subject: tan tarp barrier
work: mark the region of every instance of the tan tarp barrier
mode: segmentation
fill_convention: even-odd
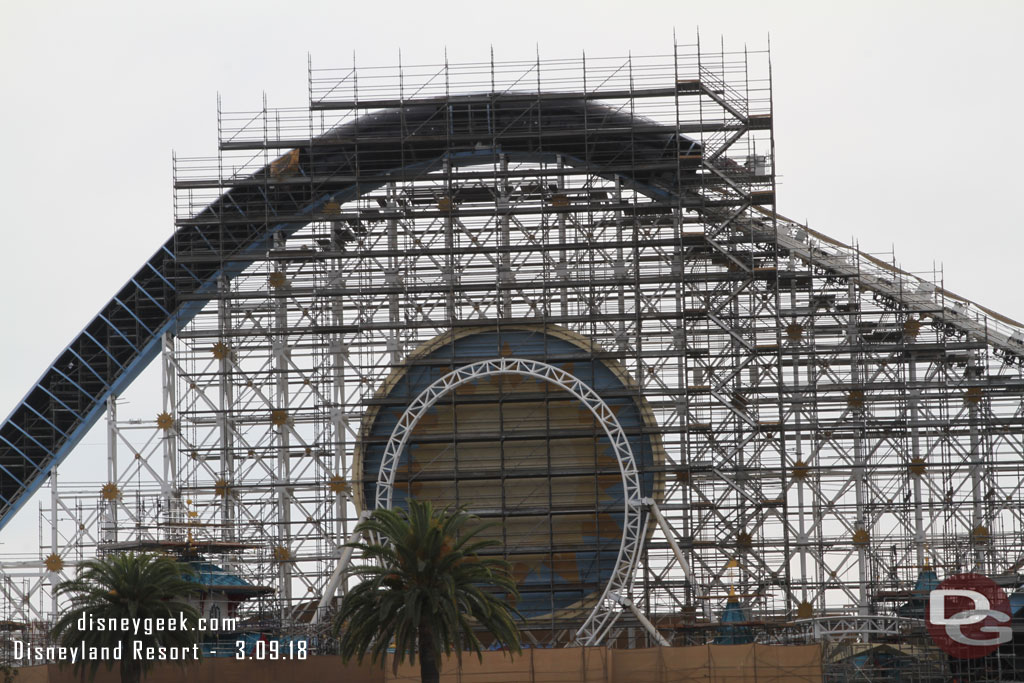
[[[441,677],[442,683],[671,683],[682,681],[700,681],[710,683],[785,683],[818,682],[822,680],[820,646],[775,646],[750,644],[746,645],[714,645],[641,649],[571,648],[527,650],[513,660],[502,652],[486,652],[482,662],[472,655],[464,656],[461,669],[454,659],[448,660]],[[173,666],[157,666],[145,680],[149,683],[175,683],[179,681],[195,681],[199,683],[297,683],[301,681],[360,683],[415,683],[419,681],[418,666],[403,665],[396,676],[389,667],[343,665],[338,657],[321,656],[302,661],[263,662],[210,659],[184,669]],[[54,665],[21,668],[16,683],[78,683],[69,666],[61,671]],[[117,669],[107,673],[102,667],[96,678],[97,683],[115,683],[118,679]]]
[[[303,661],[240,661],[224,658],[212,658],[183,667],[164,664],[155,666],[143,680],[147,683],[177,683],[186,681],[200,683],[300,683],[304,681],[343,681],[347,683],[384,683],[384,672],[378,667],[357,666],[353,663],[347,666],[342,664],[339,657],[329,656],[316,656]],[[19,668],[15,683],[81,683],[81,679],[74,674],[71,665],[60,669],[56,664]],[[117,667],[108,672],[101,663],[94,683],[118,683],[120,679]]]
[[[714,645],[672,648],[657,648],[638,650],[609,650],[608,656],[611,663],[608,683],[630,683],[637,681],[656,683],[670,683],[676,681],[706,681],[710,683],[775,683],[809,681],[822,681],[819,646],[774,646],[750,644],[746,645]]]

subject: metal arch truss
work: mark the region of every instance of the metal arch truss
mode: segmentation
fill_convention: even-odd
[[[499,358],[468,364],[442,376],[414,398],[399,419],[386,446],[379,473],[375,497],[376,507],[390,509],[392,505],[395,475],[400,457],[416,424],[438,400],[461,385],[495,375],[512,374],[547,382],[569,393],[583,404],[596,419],[610,441],[619,466],[625,491],[623,533],[614,570],[601,595],[585,622],[576,633],[576,641],[584,645],[597,645],[615,621],[622,609],[621,596],[628,592],[637,562],[647,520],[642,513],[642,492],[634,456],[628,440],[614,413],[595,390],[567,371],[541,361],[513,358]]]
[[[904,637],[911,632],[923,632],[925,628],[925,621],[921,619],[880,615],[861,616],[845,615],[796,620],[795,626],[800,629],[801,635],[810,642],[832,641],[836,642],[869,636],[896,638]]]

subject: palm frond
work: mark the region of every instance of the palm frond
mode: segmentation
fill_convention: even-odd
[[[121,664],[123,678],[126,668],[140,672],[147,670],[152,664],[146,661],[126,661],[136,641],[141,641],[144,648],[161,646],[187,647],[195,643],[198,636],[196,631],[169,630],[147,634],[104,629],[79,629],[78,625],[83,616],[88,620],[152,619],[176,619],[181,614],[195,625],[199,617],[198,612],[185,599],[199,587],[184,578],[194,570],[166,556],[144,553],[117,553],[82,562],[76,578],[58,584],[57,595],[67,598],[68,606],[56,621],[52,629],[53,639],[58,645],[76,647],[83,644],[87,647],[115,647],[120,644],[123,657]],[[98,660],[91,660],[86,671],[85,663],[80,660],[74,664],[74,671],[93,678],[100,664]],[[111,660],[107,665],[108,670],[114,664]]]
[[[393,647],[395,670],[407,657],[412,664],[423,655],[421,641],[424,628],[429,629],[432,661],[437,662],[442,654],[454,654],[460,660],[466,650],[482,656],[483,645],[477,633],[481,628],[515,654],[521,651],[515,618],[520,616],[509,601],[518,599],[518,592],[507,560],[479,553],[500,543],[477,536],[494,523],[486,523],[460,509],[435,510],[429,502],[410,500],[409,509],[378,509],[358,527],[364,538],[377,539],[353,544],[368,563],[353,568],[350,573],[361,580],[344,597],[334,623],[340,638],[341,655],[346,661],[355,657],[360,663],[366,655],[380,664]]]

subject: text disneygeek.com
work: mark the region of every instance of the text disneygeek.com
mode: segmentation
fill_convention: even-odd
[[[87,613],[81,616],[76,623],[78,632],[107,632],[116,634],[112,641],[120,637],[120,642],[107,646],[92,646],[83,641],[73,646],[38,645],[28,642],[12,639],[13,658],[23,663],[64,662],[72,664],[89,661],[120,661],[125,659],[139,661],[194,661],[200,658],[200,647],[198,643],[185,646],[163,646],[154,644],[152,638],[139,638],[171,631],[234,631],[237,626],[237,619],[231,618],[190,619],[180,612],[177,617],[159,618],[99,618]]]

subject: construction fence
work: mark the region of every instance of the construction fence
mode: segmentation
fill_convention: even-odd
[[[521,656],[511,658],[506,652],[486,652],[482,661],[471,655],[464,657],[461,665],[453,658],[446,661],[441,677],[442,683],[665,683],[677,681],[704,681],[710,683],[793,683],[822,681],[821,649],[819,645],[789,646],[745,644],[633,649],[610,649],[603,647],[524,650]],[[412,683],[420,680],[418,666],[403,665],[394,673],[391,667],[345,664],[337,656],[315,656],[303,661],[238,661],[227,659],[210,659],[189,666],[159,665],[146,677],[147,683],[175,683],[181,681],[229,683],[271,683],[282,680],[344,681],[348,683]],[[17,683],[75,683],[78,679],[70,668],[49,664],[19,669]],[[117,668],[110,671],[100,670],[95,683],[113,683],[119,680]]]

